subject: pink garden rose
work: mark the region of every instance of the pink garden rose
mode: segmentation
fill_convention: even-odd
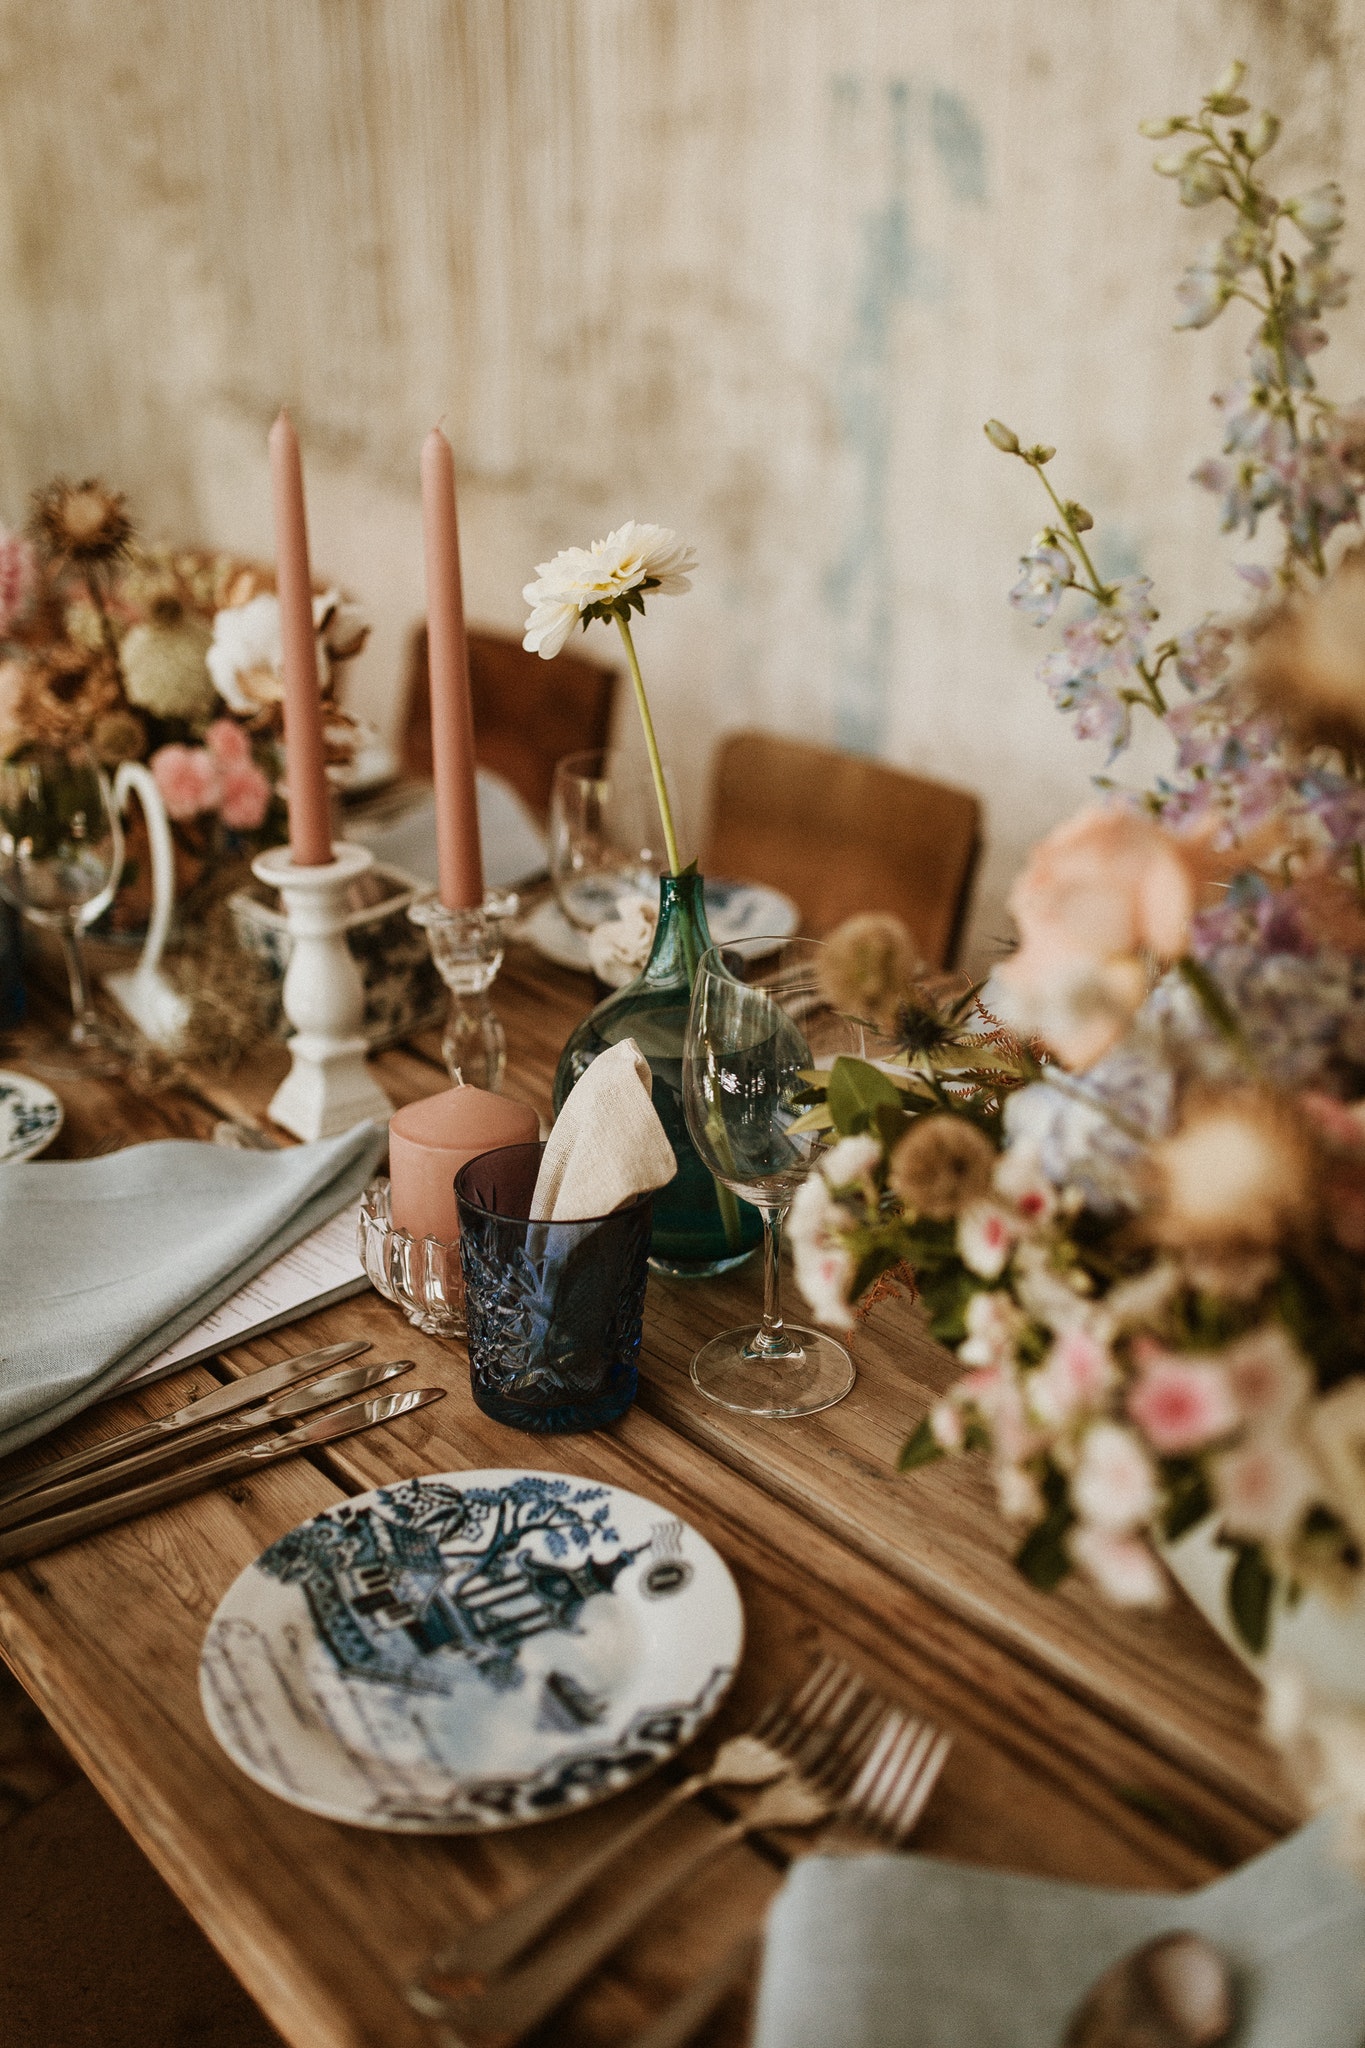
[[[222,767],[220,813],[225,825],[234,830],[251,831],[258,829],[263,823],[270,803],[271,791],[269,779],[249,757],[245,762]]]
[[[1170,1354],[1153,1345],[1142,1347],[1140,1374],[1127,1399],[1128,1413],[1158,1453],[1176,1455],[1201,1448],[1230,1433],[1242,1419],[1225,1370],[1213,1360]]]
[[[1293,1444],[1276,1437],[1256,1437],[1211,1460],[1211,1478],[1223,1525],[1232,1535],[1256,1541],[1288,1539],[1319,1489],[1317,1474],[1305,1454]]]
[[[1074,1562],[1086,1571],[1110,1600],[1126,1606],[1157,1606],[1165,1603],[1168,1588],[1158,1565],[1147,1545],[1136,1537],[1116,1534],[1106,1529],[1082,1524],[1073,1529],[1067,1543]]]
[[[162,747],[151,757],[150,768],[169,814],[173,820],[184,821],[217,807],[220,794],[220,780],[217,765],[206,750],[173,743]]]
[[[1103,1530],[1126,1534],[1146,1523],[1155,1511],[1158,1497],[1156,1474],[1149,1456],[1134,1431],[1108,1421],[1095,1423],[1085,1434],[1071,1486],[1071,1498],[1081,1520]]]
[[[1145,952],[1169,962],[1184,950],[1202,873],[1200,844],[1179,840],[1152,819],[1123,810],[1090,806],[1049,834],[1036,847],[1008,898],[1020,931],[1020,947],[998,972],[1015,1027],[1043,1035],[1064,1063],[1077,1069],[1089,1066],[1117,1041],[1146,993]]]
[[[210,723],[205,736],[205,744],[209,752],[223,769],[250,765],[253,759],[250,738],[242,725],[229,718],[219,718]]]
[[[1083,1411],[1098,1409],[1114,1377],[1114,1366],[1107,1348],[1088,1332],[1078,1327],[1058,1337],[1041,1366],[1028,1377],[1028,1399],[1035,1414],[1045,1423],[1063,1428]]]

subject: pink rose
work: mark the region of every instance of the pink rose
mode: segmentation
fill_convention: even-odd
[[[1073,1529],[1067,1542],[1072,1559],[1092,1578],[1106,1596],[1116,1604],[1131,1606],[1161,1606],[1167,1598],[1167,1584],[1148,1546],[1133,1536],[1119,1535],[1105,1529],[1081,1524]]]
[[[1033,1410],[1043,1422],[1063,1428],[1082,1410],[1098,1408],[1114,1377],[1113,1363],[1105,1346],[1085,1330],[1075,1329],[1058,1338],[1041,1366],[1028,1379],[1028,1399]]]
[[[1256,1438],[1211,1460],[1211,1477],[1223,1524],[1231,1534],[1255,1540],[1284,1540],[1292,1535],[1317,1490],[1316,1475],[1306,1456],[1293,1445],[1270,1437]]]
[[[1135,1433],[1113,1422],[1098,1422],[1086,1431],[1071,1485],[1072,1501],[1081,1519],[1103,1530],[1125,1535],[1149,1520],[1157,1507],[1157,1480],[1150,1458]]]
[[[36,579],[36,556],[32,545],[22,536],[9,534],[0,529],[0,634],[8,633],[26,608]]]
[[[224,824],[234,830],[251,831],[259,828],[264,821],[270,802],[271,790],[269,780],[257,765],[249,759],[244,763],[224,766],[221,775],[221,814]]]
[[[217,807],[220,789],[217,765],[206,750],[176,743],[163,746],[151,757],[150,768],[171,819],[182,821]]]
[[[246,766],[252,762],[252,751],[249,736],[241,725],[229,718],[219,718],[211,723],[205,736],[205,743],[211,755],[225,769],[231,766]]]
[[[1312,1391],[1313,1381],[1308,1365],[1284,1327],[1273,1322],[1243,1337],[1221,1355],[1221,1361],[1241,1416],[1248,1421],[1283,1421],[1303,1404]]]
[[[1146,1349],[1140,1374],[1127,1399],[1128,1412],[1156,1451],[1177,1455],[1200,1448],[1229,1433],[1242,1419],[1224,1368],[1215,1362],[1167,1354],[1152,1346]]]
[[[1151,819],[1128,811],[1090,806],[1038,843],[1008,898],[1020,932],[1020,947],[998,972],[1017,1028],[1040,1032],[1069,1066],[1088,1067],[1116,1042],[1147,991],[1144,952],[1168,962],[1183,952],[1202,874],[1202,846],[1180,840]]]

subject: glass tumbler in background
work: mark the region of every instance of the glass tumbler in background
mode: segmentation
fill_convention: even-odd
[[[618,902],[625,896],[642,895],[654,902],[660,877],[667,865],[657,798],[647,765],[621,752],[591,750],[566,756],[556,764],[551,793],[549,827],[549,864],[557,901],[569,924],[588,932],[614,914]]]
[[[95,1018],[81,944],[82,933],[112,902],[123,866],[123,837],[108,783],[94,754],[86,747],[44,750],[0,764],[0,893],[31,922],[54,929],[60,938],[69,980],[72,1020],[68,1041],[72,1070],[117,1071],[119,1064],[102,1040]]]
[[[538,1433],[582,1432],[604,1426],[623,1415],[635,1397],[652,1216],[650,1193],[603,1217],[563,1222],[531,1222],[529,1212],[544,1145],[528,1143],[485,1153],[462,1167],[455,1179],[472,1391],[476,1406],[503,1424]]]
[[[825,948],[819,941],[754,937],[703,954],[694,982],[683,1055],[683,1100],[688,1129],[700,1158],[720,1182],[760,1210],[764,1226],[765,1293],[762,1323],[719,1335],[697,1353],[690,1368],[693,1381],[710,1399],[737,1411],[781,1419],[809,1414],[833,1405],[851,1389],[855,1375],[847,1350],[822,1331],[783,1323],[778,1299],[781,1221],[821,1146],[819,1133],[792,1129],[803,1114],[811,1069],[828,1069],[839,1055],[865,1057],[865,1027],[835,1010],[821,992],[819,966]]]

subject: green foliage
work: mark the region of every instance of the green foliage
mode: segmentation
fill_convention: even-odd
[[[1055,1467],[1049,1466],[1043,1482],[1043,1490],[1048,1509],[1046,1517],[1029,1532],[1014,1559],[1016,1568],[1038,1588],[1051,1593],[1072,1569],[1065,1539],[1076,1518],[1069,1501],[1065,1480]]]
[[[1259,1545],[1251,1543],[1235,1544],[1235,1560],[1227,1582],[1227,1597],[1229,1612],[1239,1637],[1253,1654],[1262,1655],[1268,1642],[1275,1581],[1274,1576]]]
[[[898,1458],[898,1470],[909,1471],[936,1461],[946,1454],[934,1435],[927,1415],[903,1447]]]
[[[1172,1458],[1162,1461],[1161,1469],[1165,1492],[1165,1505],[1162,1520],[1162,1533],[1167,1541],[1175,1541],[1211,1511],[1213,1502],[1202,1467],[1196,1460]]]
[[[827,1105],[841,1136],[855,1135],[870,1130],[879,1108],[902,1112],[903,1103],[900,1091],[886,1075],[866,1061],[842,1055],[835,1060],[830,1073],[827,1090]]]

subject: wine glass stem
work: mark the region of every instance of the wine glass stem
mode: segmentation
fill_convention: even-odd
[[[761,1211],[764,1233],[764,1304],[761,1326],[753,1339],[751,1348],[754,1352],[781,1355],[790,1349],[780,1309],[780,1239],[785,1207],[765,1207]]]
[[[90,992],[84,957],[80,941],[79,921],[73,917],[61,927],[61,943],[69,981],[70,999],[73,1019],[70,1036],[73,1043],[83,1044],[89,1036]]]

